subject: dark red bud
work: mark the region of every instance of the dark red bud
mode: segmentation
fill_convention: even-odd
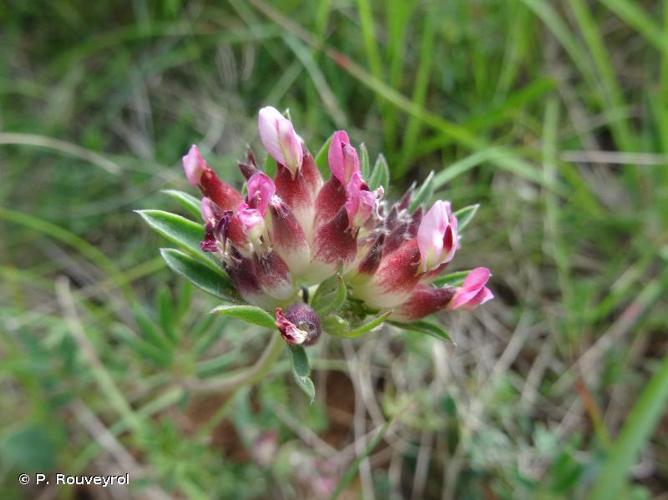
[[[256,163],[254,155],[250,147],[247,152],[247,156],[245,161],[238,162],[238,166],[243,176],[247,180],[254,174],[258,172],[259,170]]]
[[[407,209],[412,199],[412,197],[416,187],[416,182],[414,181],[399,201],[398,204],[398,208],[401,212],[401,210]]]
[[[284,311],[277,309],[277,318],[281,318],[276,323],[285,339],[290,343],[295,343],[290,341],[291,338],[301,336],[304,331],[307,337],[299,344],[306,346],[314,345],[319,338],[321,333],[321,328],[320,319],[317,313],[308,305],[302,302],[298,302],[290,306]],[[295,328],[299,330],[299,335],[295,335],[290,332]]]

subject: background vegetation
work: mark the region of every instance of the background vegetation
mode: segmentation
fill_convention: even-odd
[[[665,498],[668,487],[668,355],[666,291],[668,282],[668,2],[626,0],[412,0],[163,1],[98,2],[57,0],[5,2],[0,11],[0,477],[3,498],[112,498],[109,489],[19,487],[18,472],[131,473],[131,489],[114,491],[113,498],[322,498],[337,487],[345,498]],[[482,203],[456,262],[459,270],[482,264],[493,269],[496,300],[472,314],[447,314],[441,318],[457,345],[387,329],[355,341],[322,340],[311,352],[318,397],[310,407],[281,362],[260,385],[228,394],[204,393],[187,383],[194,377],[213,377],[253,362],[267,341],[268,332],[206,315],[217,301],[167,271],[157,251],[164,244],[132,211],[141,208],[180,209],[161,189],[187,189],[179,159],[193,141],[199,144],[223,177],[240,181],[235,165],[249,143],[256,144],[256,109],[267,104],[289,109],[299,132],[315,150],[335,128],[345,128],[374,155],[385,152],[393,175],[393,197],[434,169],[439,196],[451,199],[456,207]]]

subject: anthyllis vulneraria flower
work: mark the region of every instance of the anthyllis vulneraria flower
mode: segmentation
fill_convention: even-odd
[[[242,193],[220,179],[194,145],[182,159],[187,179],[202,192],[201,213],[205,228],[201,249],[215,256],[243,300],[270,312],[278,329],[289,344],[310,345],[318,339],[321,329],[338,336],[354,336],[369,330],[358,327],[368,314],[376,314],[379,321],[371,322],[374,327],[386,320],[404,324],[414,322],[440,310],[471,309],[493,298],[492,292],[486,287],[491,272],[483,267],[442,277],[460,245],[458,218],[448,201],[436,201],[428,210],[419,205],[428,189],[411,189],[396,203],[385,202],[382,169],[388,170],[382,157],[367,181],[368,165],[364,150],[361,160],[346,131],[335,131],[326,150],[326,161],[332,176],[324,181],[317,163],[325,164],[325,150],[316,161],[288,118],[270,106],[259,110],[258,128],[261,141],[269,155],[268,164],[276,173],[272,176],[259,167],[252,152],[238,165],[247,182]],[[467,207],[462,216],[470,217],[477,207]]]

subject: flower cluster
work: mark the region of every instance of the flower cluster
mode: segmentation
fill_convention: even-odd
[[[201,209],[206,234],[200,248],[216,255],[240,294],[247,302],[275,313],[277,326],[288,343],[308,345],[316,340],[320,330],[320,319],[305,303],[308,289],[338,273],[343,278],[349,298],[368,312],[387,312],[390,320],[412,322],[442,309],[470,309],[491,299],[493,293],[485,286],[491,274],[486,268],[473,269],[458,287],[433,285],[434,280],[443,273],[459,247],[458,221],[448,201],[436,201],[426,212],[421,206],[411,212],[412,189],[393,205],[385,203],[383,187],[371,189],[362,174],[358,153],[344,130],[332,135],[327,157],[331,178],[324,180],[311,154],[289,120],[274,108],[266,107],[259,111],[259,134],[263,145],[277,166],[274,178],[261,171],[251,151],[239,166],[246,180],[245,195],[220,179],[194,145],[183,159],[186,176],[202,192]]]

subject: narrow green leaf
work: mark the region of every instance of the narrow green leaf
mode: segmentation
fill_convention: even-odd
[[[175,199],[188,214],[198,219],[201,217],[200,200],[197,198],[185,192],[177,190],[167,189],[169,190],[162,190],[161,192]]]
[[[152,344],[159,349],[165,350],[169,350],[173,347],[170,342],[165,336],[161,330],[160,326],[156,323],[143,306],[137,304],[132,308],[133,316],[140,331],[140,338],[148,343]]]
[[[388,165],[385,157],[381,154],[379,154],[369,179],[369,189],[374,190],[382,186],[387,191],[389,187],[390,174]]]
[[[657,23],[652,19],[651,10],[644,6],[641,2],[637,2],[630,0],[599,0],[612,11],[624,22],[635,29],[659,50],[666,51],[666,40],[665,33]]]
[[[315,160],[317,166],[321,174],[326,176],[329,172],[328,161],[328,153],[331,142],[333,135],[325,141],[316,155]]]
[[[375,436],[371,439],[366,447],[351,463],[346,471],[341,477],[335,489],[330,498],[332,500],[337,500],[341,494],[348,486],[356,476],[360,465],[372,452],[384,437],[391,425],[395,423],[402,412],[400,410],[390,419],[386,421]]]
[[[293,52],[297,58],[303,65],[311,79],[314,87],[319,95],[320,104],[323,109],[331,119],[338,129],[346,128],[346,117],[343,111],[343,107],[338,101],[336,96],[316,59],[315,53],[297,37],[286,31],[282,36],[286,44]]]
[[[418,61],[412,95],[412,101],[416,106],[424,107],[427,99],[432,74],[434,49],[434,45],[438,37],[438,28],[440,23],[437,16],[428,14],[422,17],[422,24],[420,28],[421,36]],[[419,140],[422,123],[420,119],[412,115],[407,117],[407,122],[403,124],[404,134],[401,143],[402,153],[400,162],[396,167],[393,173],[398,177],[404,177],[411,165],[414,153]]]
[[[197,376],[204,378],[213,376],[222,373],[233,364],[240,362],[240,354],[236,349],[211,359],[205,360],[197,364],[196,371]]]
[[[623,488],[629,470],[659,421],[668,402],[668,356],[664,356],[658,369],[645,386],[631,410],[617,439],[612,446],[607,459],[594,484],[593,490],[588,497],[594,500],[602,500],[616,497]]]
[[[472,270],[464,270],[455,272],[436,278],[433,282],[434,285],[441,287],[447,285],[456,287],[461,285],[466,277]]]
[[[359,326],[351,330],[346,331],[341,328],[336,329],[332,329],[338,332],[327,330],[332,335],[343,338],[355,338],[370,332],[384,323],[386,319],[391,313],[391,311],[387,311],[376,317],[370,321]],[[326,326],[335,326],[326,324]],[[339,322],[340,326],[344,325]]]
[[[177,312],[178,312],[168,288],[164,285],[159,288],[157,299],[157,308],[159,315],[159,322],[161,330],[170,340],[174,341],[176,340],[175,317]]]
[[[158,210],[137,210],[136,212],[145,220],[150,227],[170,241],[178,245],[188,252],[196,259],[216,270],[219,269],[219,265],[214,256],[210,254],[203,252],[200,247],[200,243],[204,236],[204,230],[202,225],[194,222],[179,215],[164,211]]]
[[[290,351],[292,355],[292,370],[293,376],[296,382],[302,390],[309,398],[309,402],[312,403],[315,397],[315,388],[310,376],[310,366],[308,356],[302,346],[290,346]]]
[[[430,173],[413,197],[413,198],[409,207],[409,211],[412,213],[424,202],[428,201],[432,196],[434,192],[434,171],[431,171]]]
[[[213,314],[217,314],[223,316],[230,316],[245,321],[245,322],[272,329],[276,328],[274,318],[264,310],[256,306],[248,305],[225,305],[214,308],[211,312]]]
[[[443,328],[436,324],[423,320],[409,323],[403,323],[390,321],[390,324],[407,331],[426,334],[438,339],[452,342],[449,335]]]
[[[189,336],[195,340],[193,345],[192,350],[198,357],[204,354],[212,344],[218,340],[222,334],[228,318],[222,318],[211,315],[202,315],[189,332]]]
[[[193,287],[189,281],[181,281],[179,287],[177,294],[176,306],[174,314],[174,318],[176,322],[181,322],[191,309],[190,306],[191,304]]]
[[[338,272],[320,284],[311,301],[311,306],[320,316],[324,316],[328,314],[338,312],[346,300],[347,294],[347,288],[345,282]]]
[[[364,179],[368,179],[371,171],[370,162],[368,151],[365,144],[363,142],[360,146],[360,156],[361,174]]]
[[[326,316],[321,319],[322,327],[324,331],[331,335],[339,337],[343,336],[350,331],[350,326],[349,322],[345,319],[337,315],[331,314]]]
[[[160,251],[163,258],[169,267],[174,271],[187,279],[200,288],[209,293],[226,301],[237,303],[241,303],[242,301],[228,277],[222,274],[222,271],[213,270],[201,262],[178,250],[169,248],[163,248]]]
[[[479,208],[479,204],[475,204],[460,209],[454,212],[455,217],[457,218],[458,225],[458,231],[460,231],[467,226],[476,214]]]
[[[264,174],[265,172],[268,176],[273,178],[276,174],[277,170],[277,162],[270,156],[272,155],[267,154],[265,160],[263,168]]]
[[[118,324],[113,324],[110,330],[122,343],[126,345],[140,357],[148,359],[154,362],[158,367],[165,367],[169,365],[171,361],[171,353],[156,346],[144,340],[135,334],[124,325]]]

